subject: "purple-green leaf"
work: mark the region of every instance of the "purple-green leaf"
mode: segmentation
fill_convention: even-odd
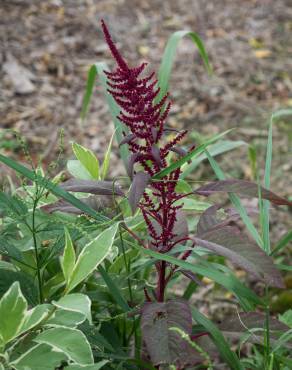
[[[132,213],[134,214],[136,210],[140,200],[146,188],[149,183],[151,178],[150,175],[144,172],[139,172],[134,175],[134,176],[132,184],[129,193],[129,198],[128,196],[129,203],[131,207]]]
[[[123,196],[124,194],[120,187],[111,181],[103,181],[87,180],[75,179],[71,179],[59,185],[65,190],[73,192],[77,192],[88,193],[98,195],[112,195]]]
[[[194,192],[200,195],[208,196],[214,193],[220,192],[231,193],[235,193],[243,196],[252,197],[259,197],[259,189],[258,184],[244,180],[229,179],[219,181],[211,182],[199,188]],[[285,199],[266,189],[261,186],[261,197],[270,201],[275,204],[280,205],[287,205],[292,206],[292,202]]]
[[[183,340],[179,334],[169,329],[172,327],[176,327],[182,330],[187,334],[191,334],[192,326],[192,319],[191,312],[188,302],[181,300],[162,302],[146,302],[142,310],[142,316],[141,321],[143,342],[144,341],[152,362],[155,366],[165,364],[173,364],[179,367],[191,366],[203,360],[198,352],[193,349],[187,341]]]
[[[193,238],[196,243],[197,244],[210,250],[220,255],[227,257],[235,264],[254,275],[258,279],[263,280],[268,284],[275,287],[282,288],[284,287],[281,275],[273,263],[272,258],[267,255],[263,250],[250,240],[246,235],[239,233],[237,229],[227,226],[226,227],[214,229],[199,235],[199,238]]]

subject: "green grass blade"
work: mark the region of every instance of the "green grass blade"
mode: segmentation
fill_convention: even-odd
[[[269,223],[269,214],[270,202],[267,200],[263,200],[262,204],[261,213],[263,239],[263,243],[264,249],[267,254],[271,254],[270,238],[269,234],[270,230]],[[273,119],[271,119],[269,127],[267,146],[266,157],[265,167],[264,182],[264,187],[268,190],[270,190],[270,178],[271,174],[272,154],[272,139]]]
[[[272,251],[271,254],[271,256],[273,256],[279,252],[291,241],[292,241],[292,230],[290,230],[284,235],[276,245]]]
[[[246,209],[244,207],[241,202],[239,197],[235,194],[229,194],[229,197],[235,208],[236,208],[248,230],[254,239],[261,248],[263,247],[263,243],[262,239],[247,213]],[[225,176],[218,164],[206,149],[206,154],[208,158],[210,164],[216,175],[219,180],[224,180]]]
[[[211,138],[180,159],[175,162],[164,169],[152,177],[152,180],[158,180],[164,177],[176,169],[181,167],[181,166],[189,161],[195,156],[199,155],[201,153],[211,144],[218,140],[222,137],[229,133],[232,130],[228,130]]]
[[[84,119],[88,110],[96,78],[98,76],[106,99],[112,118],[115,128],[115,136],[118,143],[120,143],[123,138],[122,132],[124,131],[127,132],[127,129],[117,117],[120,113],[120,109],[111,95],[107,91],[107,78],[103,70],[108,70],[107,63],[96,63],[91,66],[88,75],[87,85],[82,108],[81,118]],[[124,143],[119,149],[121,157],[125,165],[127,165],[129,155],[128,146]]]
[[[1,154],[0,155],[0,161],[20,174],[30,180],[42,186],[49,191],[55,195],[65,200],[71,204],[79,209],[86,214],[92,217],[96,220],[103,223],[111,221],[106,217],[98,213],[75,197],[71,194],[52,182],[48,179],[39,175],[13,160]]]
[[[164,51],[160,68],[158,74],[158,83],[160,88],[160,92],[156,99],[156,103],[167,93],[170,76],[176,52],[179,41],[186,36],[190,38],[194,43],[197,47],[207,69],[210,74],[212,71],[206,51],[203,43],[199,36],[194,32],[181,30],[173,33],[168,40],[167,44]]]
[[[125,312],[131,311],[131,309],[128,304],[124,298],[121,294],[118,288],[115,284],[114,282],[104,268],[100,265],[98,267],[98,271],[99,271],[109,290],[111,294],[116,302],[123,310]]]
[[[209,333],[213,341],[220,352],[221,356],[230,367],[230,369],[237,370],[244,370],[240,362],[240,361],[235,353],[231,351],[230,346],[225,339],[223,335],[216,325],[212,323],[209,319],[199,312],[196,308],[192,306],[191,308],[192,314],[193,319],[199,324],[203,326]]]
[[[243,141],[238,141],[224,140],[211,145],[210,146],[208,150],[210,154],[214,157],[216,156],[235,149],[241,146],[247,144]],[[207,159],[207,155],[204,153],[191,161],[193,162],[189,165],[184,165],[185,168],[182,168],[183,173],[182,173],[180,178],[183,179],[190,175],[197,167],[200,163],[206,159]]]

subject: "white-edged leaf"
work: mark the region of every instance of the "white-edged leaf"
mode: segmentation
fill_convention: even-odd
[[[53,304],[57,307],[66,310],[82,313],[88,320],[90,324],[92,324],[91,309],[91,301],[87,295],[79,293],[75,293],[67,295],[66,295],[59,300],[57,301],[53,301]]]
[[[82,164],[79,160],[68,160],[67,163],[67,169],[72,176],[78,179],[87,180],[92,180],[93,178],[90,174]]]
[[[23,333],[31,329],[37,325],[44,319],[47,317],[49,312],[52,307],[50,304],[42,304],[35,307],[28,311],[27,311],[25,319],[18,334]]]
[[[98,179],[99,177],[99,164],[98,160],[92,151],[74,142],[73,144],[72,142],[72,148],[74,153],[76,157],[81,163],[93,178],[94,179]]]
[[[70,291],[85,279],[87,278],[89,274],[95,270],[97,266],[101,263],[108,254],[112,246],[118,227],[118,223],[115,223],[114,225],[106,229],[102,232],[94,239],[90,243],[85,246],[79,255],[66,290]]]
[[[13,283],[11,287],[8,290],[2,297],[0,301],[0,334],[2,338],[3,344],[7,343],[11,340],[16,337],[20,330],[24,322],[27,309],[27,302],[20,289],[19,281]]]
[[[84,314],[78,312],[65,310],[63,309],[57,309],[52,316],[52,317],[47,320],[44,324],[45,326],[50,327],[64,327],[75,328],[86,320]]]
[[[65,353],[68,358],[74,362],[83,365],[93,364],[93,357],[89,343],[86,338],[84,334],[79,330],[66,327],[58,327],[56,328],[48,329],[39,334],[34,340],[35,342],[39,343],[43,343],[48,345],[55,349]]]
[[[85,365],[85,366],[74,364],[70,365],[64,369],[67,370],[98,370],[100,369],[110,361],[107,360],[103,360],[99,362],[92,365]]]
[[[75,252],[72,240],[69,232],[67,228],[65,228],[65,246],[63,256],[61,261],[61,265],[64,276],[67,284],[68,282],[74,269],[76,258]]]
[[[67,360],[67,356],[55,348],[49,346],[44,344],[38,344],[31,348],[10,364],[17,370],[51,370],[56,368],[61,365],[61,361]]]

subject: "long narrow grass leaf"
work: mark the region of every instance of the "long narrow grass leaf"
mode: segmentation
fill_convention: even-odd
[[[160,92],[156,99],[157,102],[165,95],[167,91],[171,72],[178,44],[181,39],[187,36],[192,40],[197,47],[207,69],[210,74],[212,71],[206,51],[203,43],[200,37],[194,32],[183,30],[173,33],[168,40],[162,59],[161,65],[158,74],[158,81],[160,89]]]

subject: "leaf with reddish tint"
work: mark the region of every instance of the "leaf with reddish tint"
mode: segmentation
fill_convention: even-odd
[[[73,192],[78,192],[94,194],[99,195],[114,195],[123,196],[124,194],[120,187],[116,185],[111,181],[101,181],[87,180],[75,179],[71,179],[59,185],[65,190]]]
[[[210,207],[205,211],[204,211],[200,217],[197,227],[197,231],[198,235],[199,235],[212,229],[226,226],[235,221],[240,220],[241,217],[237,210],[233,208],[229,208],[222,210],[225,213],[220,214],[221,205],[214,205]],[[248,215],[257,214],[258,210],[254,207],[250,207],[246,210]]]
[[[192,328],[192,318],[189,304],[185,301],[176,300],[178,301],[158,302],[147,302],[142,309],[141,328],[142,326],[142,336],[151,359],[152,363],[156,366],[164,364],[173,364],[179,367],[191,366],[202,360],[201,356],[186,341],[182,339],[180,335],[174,331],[168,329],[172,327],[177,327],[184,331],[187,334],[191,334]]]
[[[234,193],[249,197],[259,197],[259,189],[258,184],[243,180],[231,179],[227,180],[223,180],[219,181],[211,182],[199,188],[194,192],[200,195],[208,196],[214,193],[221,192],[230,193]],[[292,202],[285,199],[266,189],[261,186],[261,197],[270,201],[275,204],[280,205],[287,205],[292,206]]]
[[[139,202],[146,188],[149,183],[151,178],[150,175],[144,172],[139,172],[135,174],[130,190],[128,199],[133,213],[134,214],[137,208]]]
[[[135,163],[139,155],[138,153],[133,153],[129,158],[126,169],[127,173],[131,180],[133,178],[134,166]]]
[[[83,214],[84,212],[78,208],[72,205],[68,202],[64,200],[61,199],[56,202],[43,206],[40,208],[44,211],[50,213],[58,211],[66,213],[70,213],[80,215],[78,214]],[[104,208],[109,207],[112,205],[112,196],[105,196],[99,197],[95,196],[91,196],[87,198],[81,198],[80,201],[94,210],[103,210],[104,212]]]
[[[259,312],[239,312],[239,313],[230,317],[225,318],[223,322],[218,325],[219,328],[224,334],[233,339],[240,339],[241,336],[248,331],[252,332],[250,338],[249,336],[249,341],[257,343],[262,343],[263,341],[265,325],[266,325],[266,314]],[[288,326],[273,317],[269,317],[269,324],[270,338],[273,340],[277,339],[281,334],[286,332],[290,329]],[[289,346],[291,348],[291,342],[285,344]]]
[[[126,136],[121,140],[121,143],[120,141],[119,146],[130,143],[130,142],[136,138],[136,135],[134,134],[130,134]]]
[[[238,232],[235,228],[227,226],[222,228],[213,229],[200,235],[200,237],[193,238],[196,243],[197,244],[210,250],[216,253],[216,254],[224,256],[228,258],[235,264],[254,275],[258,279],[263,280],[268,284],[275,287],[282,288],[284,287],[281,275],[273,263],[272,258],[267,255],[264,251],[243,234]]]
[[[160,154],[160,152],[159,148],[155,145],[154,144],[151,148],[151,153],[154,159],[156,164],[160,167],[162,167],[162,162]]]

